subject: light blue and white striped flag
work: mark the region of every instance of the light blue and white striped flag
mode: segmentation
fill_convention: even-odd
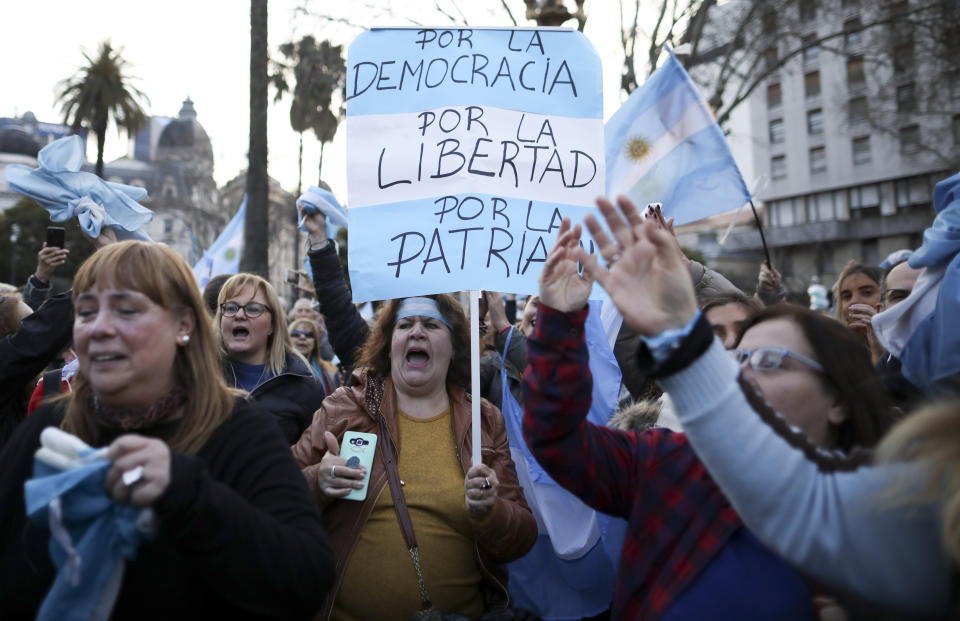
[[[239,263],[243,245],[245,212],[247,203],[247,197],[245,193],[241,206],[223,231],[193,268],[194,274],[202,290],[213,276],[221,274],[236,274],[239,269]]]
[[[750,200],[750,195],[721,130],[717,124],[709,107],[680,63],[671,52],[668,58],[605,124],[606,166],[606,192],[608,196],[626,195],[641,207],[654,202],[662,203],[664,217],[674,217],[676,224],[683,224],[740,207]]]

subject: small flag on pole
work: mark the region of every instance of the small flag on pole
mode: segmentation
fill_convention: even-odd
[[[668,58],[605,124],[606,166],[606,192],[608,196],[626,195],[639,207],[656,202],[662,203],[664,217],[674,217],[675,224],[683,224],[740,207],[752,199],[723,135],[709,107],[682,66],[670,51]]]
[[[213,276],[223,274],[236,274],[239,269],[239,263],[243,245],[245,211],[247,203],[247,197],[245,193],[241,206],[223,231],[192,269],[202,290]]]

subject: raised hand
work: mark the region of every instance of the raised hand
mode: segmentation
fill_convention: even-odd
[[[305,215],[302,208],[297,208],[303,220],[303,225],[312,239],[318,242],[322,240],[326,240],[326,229],[325,216],[321,211],[310,215]]]
[[[569,218],[564,218],[559,229],[557,241],[548,255],[539,279],[541,303],[564,312],[579,311],[586,305],[594,280],[585,271],[583,276],[579,275],[577,262],[580,249],[579,242],[582,230],[579,224],[572,227]],[[596,263],[596,256],[591,256],[590,260]]]
[[[607,264],[607,268],[599,266],[595,256],[589,256],[581,247],[576,249],[577,256],[584,265],[584,272],[597,280],[606,291],[630,327],[642,335],[654,336],[666,330],[680,328],[687,324],[697,311],[695,296],[683,255],[673,235],[655,220],[645,221],[630,200],[622,196],[617,199],[625,220],[607,198],[597,198],[597,204],[613,236],[609,238],[592,215],[586,217],[585,222]]]

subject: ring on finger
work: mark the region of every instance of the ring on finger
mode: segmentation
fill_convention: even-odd
[[[124,485],[129,488],[142,481],[144,472],[144,469],[142,465],[137,466],[124,472],[121,477]]]
[[[336,466],[335,465],[331,467],[330,471],[330,475],[331,479],[337,478],[336,477],[335,470]]]
[[[490,489],[492,487],[487,477],[484,477],[484,483],[481,489],[486,490],[486,489]]]
[[[618,251],[607,260],[607,265],[608,267],[612,267],[622,256],[621,252]]]

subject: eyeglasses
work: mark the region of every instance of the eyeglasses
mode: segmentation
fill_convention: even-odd
[[[310,331],[302,330],[294,330],[289,333],[293,337],[300,337],[313,338],[314,334]]]
[[[243,309],[246,317],[251,319],[259,317],[266,311],[273,312],[270,308],[263,304],[255,302],[249,302],[242,306],[234,302],[227,302],[220,305],[222,315],[228,317],[233,317],[239,310]]]
[[[780,368],[784,358],[791,358],[819,372],[824,373],[824,368],[820,363],[805,356],[792,352],[786,348],[774,346],[765,346],[747,350],[729,350],[730,355],[741,365],[745,360],[753,368],[762,371],[776,370]]]

